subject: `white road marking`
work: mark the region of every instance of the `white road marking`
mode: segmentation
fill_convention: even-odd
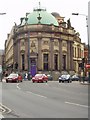
[[[0,119],[5,117],[0,113]]]
[[[25,91],[28,93],[41,97],[46,98],[48,97],[44,96],[37,94],[34,93],[29,91]]]
[[[0,106],[4,109],[5,108],[9,111],[6,113],[10,113],[11,111],[11,109],[10,109],[6,106],[0,103]],[[6,111],[5,109],[4,112]]]
[[[21,89],[19,86],[19,82],[17,85],[17,89],[21,90],[19,89]]]
[[[66,102],[64,103],[69,104],[82,107],[88,108],[88,106],[75,103],[70,102]]]
[[[29,91],[25,91],[28,93],[41,97],[46,98],[48,97],[44,96],[37,94],[34,93]],[[21,89],[19,86],[19,82],[17,85],[17,89],[21,90],[19,89]]]
[[[0,109],[3,111],[1,112],[0,113],[5,112],[5,109],[1,106],[3,105],[0,105]]]

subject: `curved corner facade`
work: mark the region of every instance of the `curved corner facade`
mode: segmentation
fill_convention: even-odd
[[[27,17],[28,19],[26,24],[25,18],[20,25],[16,25],[12,28],[11,32],[8,37],[5,46],[5,54],[6,66],[10,72],[11,71],[14,70],[14,71],[23,72],[28,71],[28,59],[30,59],[30,72],[32,76],[40,72],[48,73],[52,73],[52,75],[58,77],[62,71],[66,71],[71,72],[69,71],[79,72],[79,68],[78,65],[82,58],[84,53],[84,46],[81,42],[81,40],[77,34],[75,32],[74,28],[66,22],[64,21],[64,17],[59,16],[56,18],[52,15],[48,13],[45,11],[39,10],[38,12],[34,10],[33,13],[29,14]],[[38,17],[41,17],[40,22],[38,18]],[[18,65],[17,68],[15,67],[16,63]],[[30,53],[30,55],[28,55],[28,54],[28,49]],[[79,50],[79,54],[78,52]],[[77,59],[78,57],[78,61]]]

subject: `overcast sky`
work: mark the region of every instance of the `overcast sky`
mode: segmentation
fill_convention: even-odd
[[[13,25],[14,25],[14,21],[15,22],[18,24],[20,24],[20,18],[25,16],[26,11],[27,12],[31,12],[29,13],[33,12],[33,8],[38,7],[38,3],[41,2],[41,7],[43,7],[47,9],[47,12],[51,13],[52,12],[56,12],[60,14],[60,16],[65,17],[65,21],[67,21],[70,17],[71,23],[71,24],[75,29],[76,31],[80,33],[81,41],[87,43],[87,36],[86,17],[81,15],[77,16],[73,16],[72,13],[75,12],[73,13],[78,13],[88,15],[88,3],[90,0],[0,0],[0,13],[5,12],[6,12],[6,15],[0,15],[0,49],[4,49],[4,45],[5,41],[7,38],[7,34],[10,33],[11,30]]]

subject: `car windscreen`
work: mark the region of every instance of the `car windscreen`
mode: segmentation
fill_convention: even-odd
[[[19,75],[15,74],[11,74],[7,77],[17,77]]]
[[[61,75],[61,78],[69,78],[71,76],[69,75]]]
[[[43,76],[42,75],[42,74],[36,74],[35,77]]]

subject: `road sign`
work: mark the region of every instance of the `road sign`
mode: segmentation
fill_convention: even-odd
[[[90,68],[90,64],[86,64],[85,66],[86,68]]]

